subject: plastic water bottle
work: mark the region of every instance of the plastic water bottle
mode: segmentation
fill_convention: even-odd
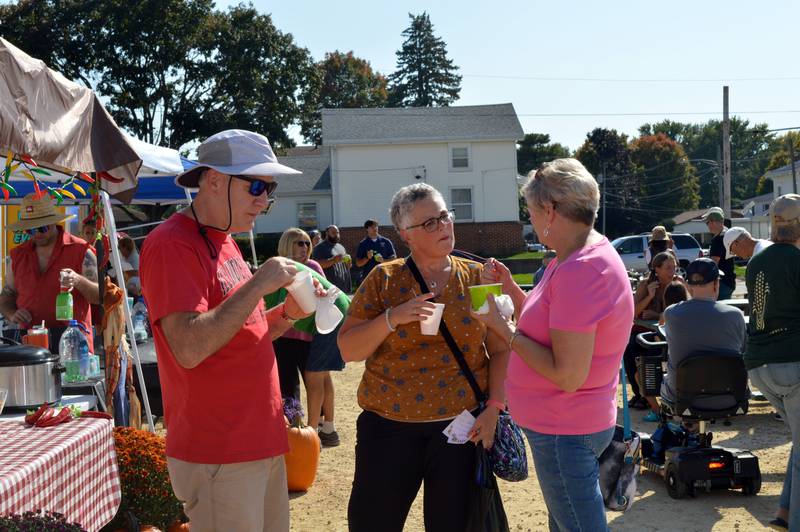
[[[134,339],[138,342],[146,340],[148,337],[148,312],[146,306],[142,300],[139,300],[133,307]]]
[[[77,320],[70,320],[69,326],[62,335],[59,344],[59,354],[60,360],[66,369],[66,373],[62,375],[62,382],[75,382],[84,381],[91,377],[91,362],[88,342],[80,328]]]
[[[73,319],[73,300],[72,293],[62,286],[61,289],[56,299],[56,320],[63,321],[69,321]]]

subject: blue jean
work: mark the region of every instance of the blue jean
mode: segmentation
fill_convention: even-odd
[[[800,530],[800,362],[769,364],[749,370],[750,380],[765,396],[784,420],[791,432],[792,444],[779,503],[780,507],[789,511],[789,530]]]
[[[549,518],[549,528],[551,532],[608,531],[605,508],[599,484],[599,458],[611,441],[614,433],[614,427],[597,433],[582,435],[552,435],[539,433],[528,429],[524,429],[532,450],[536,472],[548,510]]]

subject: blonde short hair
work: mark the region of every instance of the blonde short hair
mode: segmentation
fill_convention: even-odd
[[[528,174],[528,180],[522,188],[522,193],[527,200],[541,207],[550,202],[562,216],[574,221],[593,226],[597,215],[600,197],[598,184],[594,178],[578,160],[573,158],[564,158],[545,163],[538,170],[532,171]]]
[[[289,258],[293,258],[293,248],[296,241],[306,241],[310,242],[311,239],[305,231],[299,228],[294,227],[286,230],[280,237],[278,245],[278,255]],[[311,246],[306,246],[307,255],[305,260],[307,261],[311,255]]]

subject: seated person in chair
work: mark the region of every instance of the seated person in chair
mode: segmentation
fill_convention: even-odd
[[[743,312],[732,306],[718,303],[717,298],[719,293],[721,272],[715,262],[707,258],[698,258],[687,266],[686,275],[691,295],[690,299],[667,308],[664,312],[664,322],[668,352],[668,372],[664,376],[661,388],[661,398],[672,403],[675,399],[675,369],[681,361],[693,352],[725,350],[742,353],[746,339],[746,328]]]

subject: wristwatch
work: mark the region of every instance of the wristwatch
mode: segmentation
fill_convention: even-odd
[[[280,318],[285,321],[291,324],[293,324],[299,320],[295,318],[291,318],[286,311],[286,306],[287,305],[283,304],[281,310]]]

